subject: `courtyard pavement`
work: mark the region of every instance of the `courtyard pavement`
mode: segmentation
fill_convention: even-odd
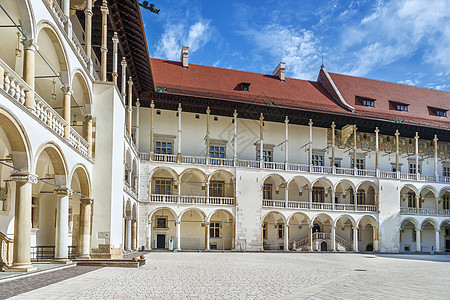
[[[19,295],[10,299],[364,299],[450,299],[450,255],[394,255],[307,253],[235,253],[153,252],[147,255],[147,264],[139,269],[117,268],[102,268],[40,288]]]

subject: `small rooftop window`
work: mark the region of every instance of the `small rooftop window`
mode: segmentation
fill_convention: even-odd
[[[408,112],[408,108],[409,104],[402,103],[390,101],[390,102],[392,109],[399,111],[401,111]]]
[[[241,90],[244,91],[249,92],[250,83],[249,83],[244,82],[240,83]]]
[[[356,96],[357,100],[359,101],[361,105],[368,107],[375,107],[375,99],[366,98],[362,97]]]
[[[430,112],[430,114],[440,117],[447,117],[447,110],[443,109],[436,108],[432,107],[428,107]]]

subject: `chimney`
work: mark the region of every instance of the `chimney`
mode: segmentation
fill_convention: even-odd
[[[185,46],[182,46],[181,54],[180,58],[183,68],[188,68],[188,63],[189,47]]]
[[[276,68],[273,72],[273,75],[278,77],[280,80],[284,82],[285,80],[285,64],[284,62],[280,62]]]

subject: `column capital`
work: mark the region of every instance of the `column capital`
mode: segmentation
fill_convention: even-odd
[[[93,120],[93,116],[88,114],[89,115],[85,115],[85,121],[89,122]]]
[[[415,139],[419,139],[419,136],[417,131],[415,134],[415,138],[414,136]]]
[[[139,109],[140,105],[140,101],[138,97],[136,101],[136,105]]]
[[[108,14],[109,12],[107,4],[107,0],[103,0],[102,3],[101,7],[100,7],[102,14],[104,13]]]
[[[261,121],[265,120],[264,119],[263,113],[261,113],[260,116],[259,120],[260,118],[260,122]]]
[[[36,184],[38,180],[38,179],[37,175],[31,173],[25,172],[16,172],[18,173],[14,173],[10,176],[10,180],[13,181],[18,182],[31,183]]]
[[[176,225],[180,225],[181,223],[181,221],[180,220],[176,220],[175,223]]]
[[[68,188],[56,188],[55,187],[54,192],[56,195],[67,196],[71,196],[73,191]]]
[[[238,115],[237,110],[234,110],[233,117],[237,117]]]
[[[206,114],[209,115],[211,112],[209,105],[206,110]]]
[[[72,94],[72,90],[71,90],[70,86],[61,86],[61,89],[64,95],[70,95]]]
[[[433,141],[436,142],[438,141],[438,139],[437,135],[434,135],[434,137]]]
[[[23,45],[24,49],[29,50],[36,51],[40,48],[38,46],[33,39],[22,39],[21,42]]]
[[[125,67],[123,68],[127,67],[127,65],[126,58],[124,57],[122,57],[121,63],[122,67]]]
[[[378,127],[375,128],[375,133],[379,133],[380,131]]]
[[[332,122],[331,127],[333,129],[337,128],[336,127],[335,122]]]
[[[133,84],[132,78],[130,75],[128,80],[128,82],[127,80],[128,85],[132,86]]]
[[[206,221],[204,222],[205,226],[209,226],[210,224],[210,222],[208,221]]]
[[[285,121],[284,121],[287,125],[289,123],[289,119],[287,115],[285,118]]]
[[[155,108],[154,100],[152,99],[151,101],[150,108],[153,108],[151,109]]]
[[[179,103],[178,107],[178,111],[181,111],[182,110],[181,103]]]
[[[435,233],[440,233],[441,230],[439,229],[435,229]]]
[[[89,205],[93,204],[93,199],[91,198],[80,198],[80,200],[79,200],[81,204],[85,205]]]
[[[311,126],[313,125],[313,123],[312,119],[309,119],[308,125]]]
[[[84,11],[86,17],[87,16],[92,16],[93,14],[92,8],[91,8],[87,6],[86,7]]]
[[[399,136],[400,134],[398,130],[399,129],[396,129],[395,136]]]
[[[112,40],[114,43],[118,43],[119,42],[119,38],[118,37],[117,32],[114,32],[112,39]]]

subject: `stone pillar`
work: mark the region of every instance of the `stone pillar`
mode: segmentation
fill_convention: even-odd
[[[263,168],[264,164],[263,151],[264,147],[263,132],[263,128],[264,122],[263,124],[264,119],[263,115],[261,112],[260,119],[260,154],[259,158],[260,162],[260,168]]]
[[[181,111],[182,113],[181,103],[179,103],[178,110],[178,131],[177,148],[177,162],[180,163],[181,163],[181,142],[182,133],[181,124]]]
[[[421,249],[421,230],[417,229],[416,232],[416,252],[422,252]]]
[[[150,220],[147,227],[147,244],[146,246],[147,250],[151,250],[152,248],[152,223]]]
[[[433,140],[434,144],[434,170],[435,180],[437,183],[438,179],[438,143],[437,145],[438,140],[437,135],[435,135]]]
[[[206,203],[209,204],[210,204],[210,190],[209,188],[210,184],[209,182],[205,182],[205,186],[206,198]]]
[[[92,7],[92,0],[87,0],[86,3],[86,7],[84,12],[85,14],[85,51],[87,56],[91,58],[92,56],[92,14],[93,16]]]
[[[375,167],[377,174],[377,178],[379,175],[379,141],[379,130],[377,126],[375,130],[376,139],[375,144],[376,142],[375,149]]]
[[[399,134],[400,134],[398,130],[397,129],[395,133],[396,143],[396,168],[397,176],[400,172],[399,171]]]
[[[131,223],[131,249],[135,251],[137,250],[137,224],[136,220],[132,220]]]
[[[309,251],[313,251],[313,246],[312,235],[313,225],[312,223],[309,227],[308,236],[308,241]]]
[[[309,209],[312,209],[312,205],[313,191],[313,186],[310,186],[310,188],[308,192],[309,202]]]
[[[334,173],[335,167],[335,132],[336,126],[334,122],[333,121],[331,126],[332,132],[332,157],[331,166],[333,170],[333,174]],[[334,199],[333,202],[334,204]]]
[[[91,115],[87,115],[86,117],[85,115],[85,134],[86,140],[89,145],[88,150],[88,156],[92,158],[93,150],[92,152],[93,146],[93,130],[92,119],[93,119]]]
[[[107,4],[107,0],[103,0],[101,5],[102,21],[101,45],[101,81],[107,81],[107,51],[108,53],[107,44],[107,16],[109,12]]]
[[[238,165],[237,164],[237,142],[238,144],[237,137],[237,118],[238,114],[236,110],[235,110],[233,114],[234,126],[234,137],[233,152],[234,166]]]
[[[176,250],[179,251],[181,250],[181,223],[180,221],[176,221],[175,223],[176,227],[176,235],[177,241],[176,246]]]
[[[137,98],[136,105],[136,122],[135,139],[135,144],[138,152],[139,152],[139,148],[140,140],[139,136],[140,124],[140,103],[139,98]]]
[[[420,179],[419,164],[419,137],[418,132],[416,132],[415,137],[415,163],[416,175],[416,179],[418,180]]]
[[[69,139],[70,139],[71,117],[71,93],[70,87],[65,86],[61,87],[64,95],[63,98],[63,118],[67,123],[67,124],[64,128],[64,138]]]
[[[359,252],[358,247],[358,228],[359,227],[355,226],[353,228],[353,248],[354,252]]]
[[[210,224],[209,222],[205,222],[205,251],[209,251],[210,249],[210,234],[209,230]]]
[[[132,96],[133,98],[132,90],[133,82],[131,76],[130,76],[128,80],[128,109],[127,128],[129,137],[131,138],[132,126]]]
[[[331,251],[333,252],[337,251],[336,238],[336,226],[333,224],[332,223],[331,230]]]
[[[178,180],[177,183],[178,183],[177,196],[177,203],[179,204],[181,200],[181,180]]]
[[[440,252],[440,230],[435,230],[435,252]]]
[[[312,151],[313,149],[312,145],[313,141],[313,126],[312,128],[313,123],[312,119],[310,119],[308,124],[309,126],[309,136],[308,159],[308,163],[310,167],[310,173],[312,170]]]
[[[353,127],[353,136],[354,140],[353,153],[354,171],[354,175],[357,175],[357,128],[355,124]],[[355,202],[356,204],[356,199]]]
[[[54,263],[66,263],[70,262],[68,258],[68,231],[69,223],[68,225],[69,211],[69,196],[71,195],[71,191],[66,188],[56,188],[54,191],[56,195],[57,201],[57,217],[56,222],[55,245],[55,254]]]
[[[126,217],[126,246],[125,250],[127,251],[131,251],[131,217]]]
[[[285,207],[288,208],[289,198],[289,190],[287,186],[286,186],[284,190],[285,198]]]
[[[208,164],[210,159],[209,155],[210,143],[210,113],[211,111],[209,107],[207,107],[206,114],[206,135],[206,149],[205,153],[206,159],[206,163]]]
[[[60,4],[62,4],[62,8],[65,18],[65,30],[70,40],[72,36],[72,27],[70,19],[70,0],[65,0]]]
[[[34,95],[35,91],[35,58],[36,46],[32,40],[27,39],[22,41],[24,48],[23,72],[23,78],[25,82],[29,85],[31,89],[29,91],[25,91],[25,101],[24,105],[30,109],[34,109],[35,103]]]
[[[289,251],[289,225],[287,224],[285,224],[284,229],[284,251]]]
[[[15,173],[11,175],[11,180],[15,182],[16,186],[15,196],[14,225],[14,236],[13,259],[13,263],[12,268],[7,271],[26,272],[32,272],[37,271],[37,268],[32,265],[30,260],[31,234],[31,220],[32,184],[37,182],[37,178],[35,175],[28,173]]]
[[[378,235],[379,233],[379,229],[374,227],[373,228],[373,239],[374,251],[377,252],[379,251],[379,239]]]
[[[122,69],[121,74],[122,74],[121,87],[121,91],[122,101],[125,106],[126,104],[125,105],[126,89],[126,73],[127,63],[125,57],[122,57],[121,65]]]
[[[288,170],[289,160],[289,142],[288,135],[289,137],[288,130],[288,125],[289,121],[288,116],[286,116],[285,121],[285,170]]]
[[[150,109],[150,148],[150,160],[153,160],[154,148],[154,111],[155,105],[153,100],[151,100]]]
[[[80,229],[78,257],[85,259],[90,259],[90,242],[91,234],[90,236],[91,224],[91,215],[92,199],[86,198],[82,198],[80,201]]]
[[[118,63],[118,45],[119,39],[117,33],[118,32],[114,32],[112,39],[113,43],[113,64],[112,79],[114,84],[117,85],[118,71],[117,73]]]

